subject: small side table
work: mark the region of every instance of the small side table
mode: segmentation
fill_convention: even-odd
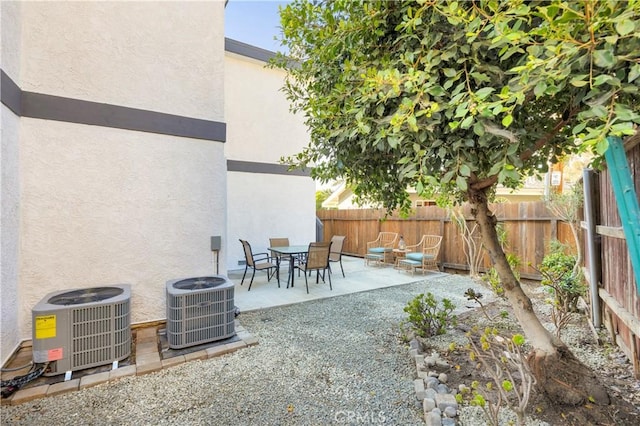
[[[406,255],[406,253],[410,252],[409,250],[405,249],[393,249],[394,263],[394,267],[399,270],[400,262],[400,261],[404,259]]]

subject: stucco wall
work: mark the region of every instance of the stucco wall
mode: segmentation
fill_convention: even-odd
[[[18,320],[18,256],[19,238],[18,234],[19,220],[19,172],[18,163],[19,117],[3,104],[0,107],[0,223],[0,364],[4,364],[16,348],[20,339]],[[0,2],[0,67],[11,79],[16,79],[19,74],[20,12],[20,2]]]
[[[289,104],[281,90],[285,76],[282,71],[264,68],[265,63],[227,51],[225,65],[225,114],[228,125],[225,152],[229,160],[277,164],[281,156],[292,155],[301,150],[308,142],[309,138],[302,117],[293,115],[289,110]],[[291,244],[307,244],[315,239],[315,185],[311,177],[278,174],[238,172],[230,171],[228,175],[228,224],[227,269],[232,270],[245,269],[237,263],[245,258],[238,238],[249,240],[255,252],[265,252],[270,237],[289,237]]]
[[[222,75],[224,56],[224,1],[191,2],[179,1],[172,2],[54,1],[50,2],[23,2],[23,49],[27,55],[23,55],[21,87],[24,90],[199,118],[223,120],[223,82]]]
[[[307,244],[315,239],[315,185],[309,177],[275,175],[252,173],[229,172],[228,177],[228,239],[227,269],[232,270],[244,269],[244,266],[238,265],[238,260],[245,260],[239,238],[249,241],[254,252],[265,252],[271,237],[288,237],[291,244]]]
[[[19,187],[18,164],[18,118],[2,104],[1,109],[1,123],[2,131],[0,157],[0,168],[1,172],[0,181],[0,203],[1,207],[0,216],[0,331],[1,363],[5,362],[18,345],[20,337],[18,331],[18,308],[16,303],[18,296],[18,252],[19,240],[18,236],[19,222]]]
[[[19,289],[20,337],[31,338],[30,310],[48,291],[122,283],[132,284],[132,321],[141,322],[165,318],[165,282],[170,279],[214,273],[209,236],[225,234],[226,167],[223,142],[22,117],[20,141],[21,224],[20,231]],[[223,122],[224,39],[223,34],[224,2],[24,2],[22,22],[23,40],[21,90]]]
[[[55,290],[123,283],[132,283],[132,320],[136,322],[165,318],[164,287],[166,281],[173,278],[213,274],[209,237],[223,232],[226,177],[222,161],[223,147],[220,143],[98,127],[23,118],[21,168],[27,172],[23,174],[22,218],[20,271],[22,323],[30,330],[30,309],[47,293]]]
[[[280,90],[284,83],[284,73],[280,70],[265,68],[265,63],[227,52],[225,64],[225,112],[227,124],[227,142],[225,150],[228,159],[277,163],[281,156],[295,154],[308,144],[309,138],[308,132],[301,116],[294,115],[289,111],[290,105],[284,94]]]

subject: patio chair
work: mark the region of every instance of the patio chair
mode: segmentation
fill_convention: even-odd
[[[367,252],[365,256],[365,264],[368,265],[373,262],[375,264],[391,263],[393,260],[393,250],[398,238],[398,233],[392,232],[380,232],[376,240],[367,243]]]
[[[269,238],[269,247],[283,247],[290,246],[289,239],[287,238]],[[271,255],[272,259],[276,259],[278,262],[282,262],[282,260],[289,261],[289,256],[278,253],[271,251]]]
[[[293,257],[294,263],[299,262],[301,257],[296,255],[285,255],[271,251],[271,255],[272,259],[276,259],[279,267],[284,260],[288,266],[290,264],[291,257],[292,259]],[[289,238],[269,238],[270,247],[283,247],[290,246]]]
[[[325,273],[329,268],[329,258],[332,242],[311,242],[309,246],[307,254],[303,260],[294,267],[304,272],[307,295],[309,293],[308,284],[307,272],[316,271],[316,283],[319,283],[320,271],[322,271],[322,278],[325,283],[325,275],[328,277],[330,289],[332,291],[331,275]]]
[[[424,235],[418,244],[407,246],[408,251],[405,255],[404,259],[399,260],[398,267],[402,269],[409,270],[414,274],[416,269],[422,269],[423,274],[429,269],[434,269],[439,271],[438,263],[437,262],[442,240],[442,236],[432,235]]]
[[[261,271],[265,271],[267,274],[267,281],[269,281],[278,270],[278,265],[273,263],[271,258],[266,252],[253,254],[250,244],[246,240],[239,239],[243,247],[245,258],[245,270],[241,282],[242,286],[248,269],[248,268],[252,268],[252,274],[248,290],[250,291],[256,270]],[[280,282],[278,276],[278,287],[280,287]]]
[[[329,271],[331,274],[331,262],[339,262],[341,269],[343,277],[344,279],[345,275],[341,258],[342,254],[343,246],[346,236],[342,236],[334,235],[331,239],[331,249],[329,257]]]

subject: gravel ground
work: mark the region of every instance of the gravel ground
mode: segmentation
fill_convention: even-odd
[[[416,399],[413,384],[416,375],[415,364],[399,339],[398,323],[407,317],[402,308],[417,294],[431,292],[438,298],[447,297],[462,311],[467,302],[463,294],[468,287],[479,287],[465,276],[451,275],[416,283],[241,314],[240,323],[259,340],[259,344],[218,358],[187,363],[152,374],[130,377],[71,393],[33,401],[16,406],[2,406],[1,424],[6,425],[298,425],[365,424],[424,425],[422,409]]]

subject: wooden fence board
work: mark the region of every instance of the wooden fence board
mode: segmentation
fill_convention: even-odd
[[[637,291],[634,275],[624,234],[620,232],[622,223],[618,213],[616,200],[608,170],[604,170],[598,175],[597,198],[599,211],[596,228],[601,240],[601,279],[599,295],[605,304],[603,311],[605,324],[618,344],[633,363],[636,377],[640,378],[640,354],[637,349],[640,345],[640,328],[637,321],[629,321],[630,318],[640,319],[640,296]],[[636,193],[640,195],[640,146],[636,145],[626,153],[630,171],[634,179]]]
[[[448,210],[435,206],[417,207],[411,216],[404,218],[395,213],[385,218],[383,209],[320,210],[316,213],[324,225],[323,239],[328,240],[334,235],[346,235],[344,250],[346,254],[362,256],[366,253],[366,243],[376,239],[379,232],[385,231],[400,233],[408,244],[416,244],[424,234],[442,235],[441,262],[455,269],[468,269],[464,248],[464,241],[456,223],[451,221]],[[561,223],[546,207],[545,202],[529,202],[525,203],[504,203],[491,205],[494,213],[506,231],[507,241],[507,252],[512,252],[519,256],[521,261],[520,273],[529,278],[540,278],[534,267],[540,264],[547,251],[550,239],[555,236],[568,246],[575,247],[573,237],[567,224]],[[474,222],[468,205],[462,209],[469,226],[473,226]],[[489,257],[485,256],[483,268],[491,267]]]

